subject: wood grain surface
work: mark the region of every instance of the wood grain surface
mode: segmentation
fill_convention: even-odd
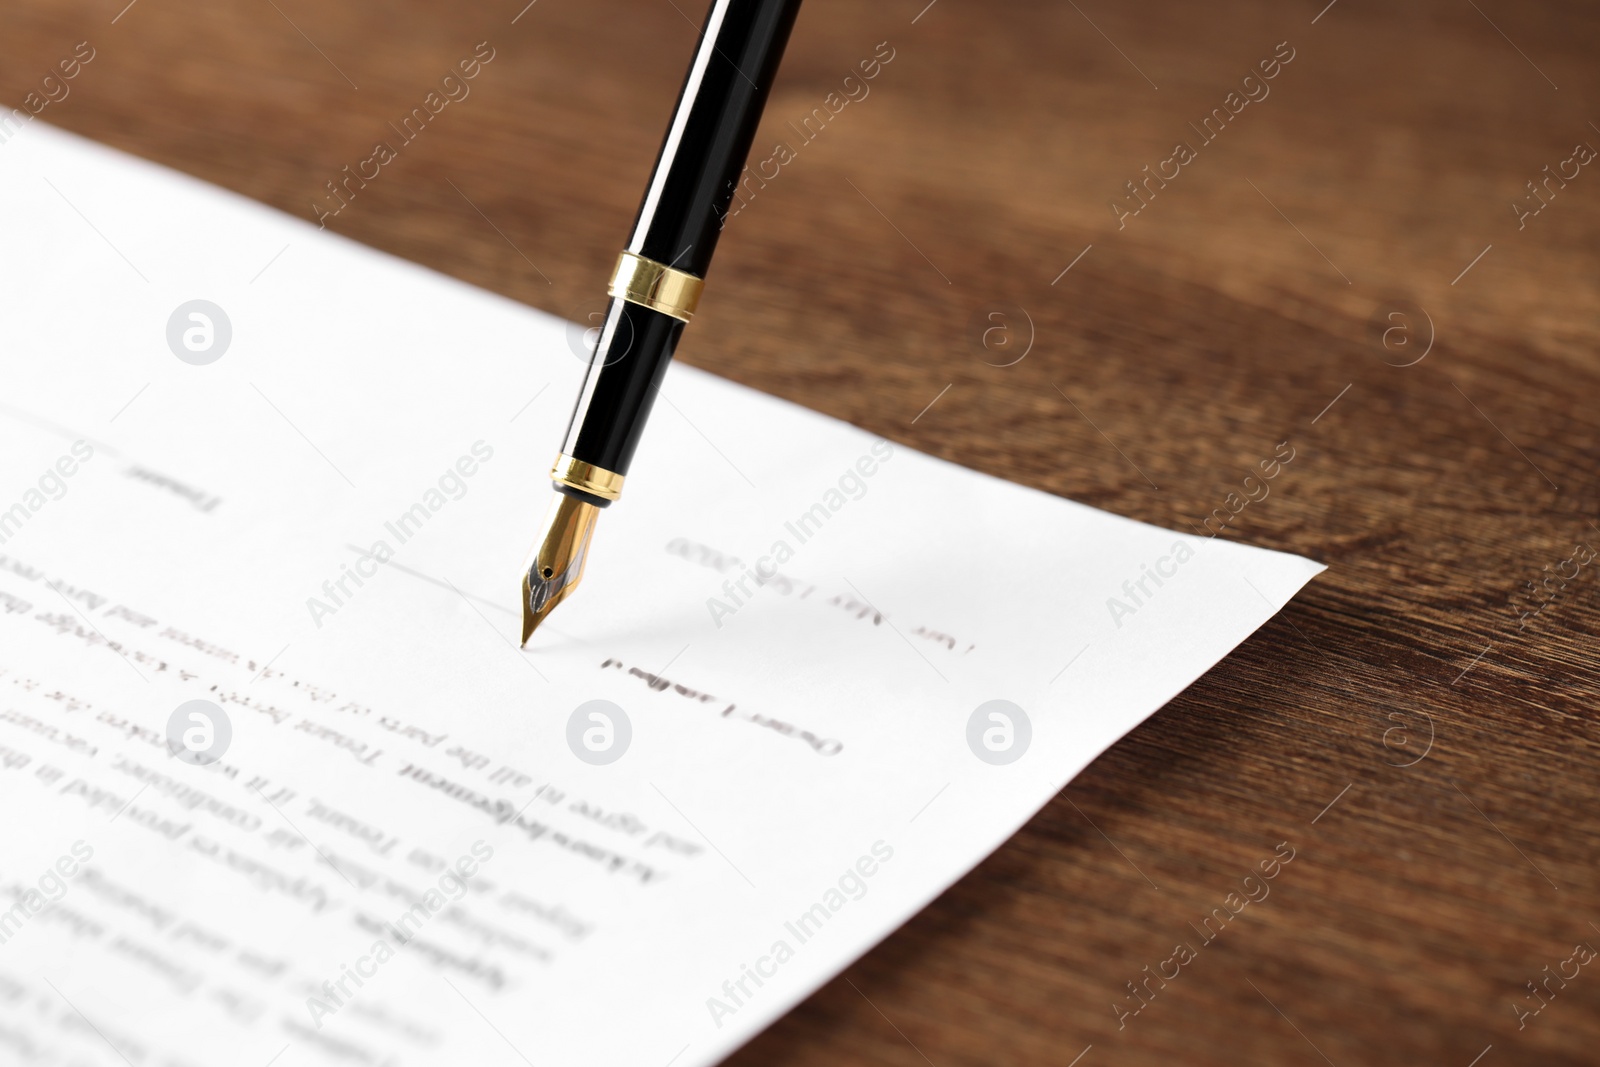
[[[1594,1064],[1600,1061],[1600,965],[1553,982],[1581,942],[1600,947],[1597,627],[1600,457],[1600,168],[1577,161],[1600,145],[1600,11],[1579,2],[1293,0],[1015,2],[807,0],[757,143],[757,159],[788,143],[793,155],[730,222],[683,360],[970,467],[1180,531],[1244,500],[1249,470],[1287,441],[1295,457],[1223,535],[1324,560],[1331,569],[1224,662],[1091,766],[1006,846],[870,954],[732,1058],[740,1067],[822,1065]],[[575,315],[600,293],[633,215],[704,10],[683,0],[535,0],[329,4],[300,0],[13,0],[0,15],[0,101],[19,108],[81,40],[95,51],[42,118],[304,216],[481,40],[496,50],[465,99],[451,104],[336,215],[328,228],[557,314]],[[1197,928],[1284,841],[1295,858],[1208,944]],[[868,83],[844,81],[882,48],[893,55]],[[857,95],[834,115],[829,93]]]

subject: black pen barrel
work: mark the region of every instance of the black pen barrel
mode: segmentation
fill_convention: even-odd
[[[679,319],[615,297],[609,305],[561,453],[619,476],[626,474],[655,398],[656,392],[686,324]]]
[[[704,277],[751,146],[799,6],[799,0],[713,0],[693,62],[686,77],[628,245],[630,251],[699,277]]]
[[[669,267],[667,282],[690,282],[696,300],[740,178],[801,0],[713,0],[623,258],[647,271]],[[630,464],[662,377],[693,309],[673,308],[670,298],[624,296],[614,279],[613,293],[562,450],[562,459],[599,469],[585,474],[603,484],[611,474],[618,487]],[[583,477],[556,480],[559,490],[588,497]],[[615,495],[591,498],[603,506]]]

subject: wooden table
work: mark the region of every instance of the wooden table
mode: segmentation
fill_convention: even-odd
[[[736,1064],[1241,1064],[1588,1064],[1600,1061],[1600,965],[1555,982],[1580,941],[1600,947],[1596,597],[1600,368],[1600,168],[1577,161],[1574,145],[1600,146],[1600,13],[1572,1],[1525,8],[1499,0],[1428,0],[1393,14],[1358,0],[1185,4],[808,0],[759,138],[758,159],[786,141],[794,156],[734,216],[682,359],[957,462],[1150,522],[1188,530],[1221,508],[1227,536],[1309,555],[1331,568],[1238,651],[1086,771],[1004,848],[860,962],[733,1058]],[[18,108],[81,40],[94,50],[45,119],[303,215],[462,59],[487,40],[495,58],[328,223],[329,228],[556,313],[571,314],[600,293],[632,216],[704,9],[678,0],[559,0],[341,5],[285,0],[220,5],[191,0],[24,0],[0,16],[0,94]],[[1295,858],[1208,944],[1199,927],[1283,841]],[[1294,453],[1262,497],[1243,480],[1284,442]],[[844,80],[875,54],[889,55],[870,82]]]

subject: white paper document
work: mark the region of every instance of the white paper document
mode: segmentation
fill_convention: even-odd
[[[621,502],[602,514],[584,584],[519,651],[519,569],[550,496],[547,478],[585,368],[572,326],[194,180],[33,122],[0,146],[0,198],[9,208],[0,272],[0,982],[0,1062],[34,1065],[699,1065],[715,1063],[881,940],[1005,841],[1086,764],[1226,655],[1322,568],[1306,559],[1151,527],[973,472],[682,365],[670,369]],[[553,253],[524,246],[545,273],[558,269]]]

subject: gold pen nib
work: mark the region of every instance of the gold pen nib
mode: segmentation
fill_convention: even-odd
[[[560,602],[569,596],[581,580],[599,508],[575,497],[558,492],[546,517],[543,529],[526,562],[522,586],[523,621],[521,642],[524,647],[536,628]]]

